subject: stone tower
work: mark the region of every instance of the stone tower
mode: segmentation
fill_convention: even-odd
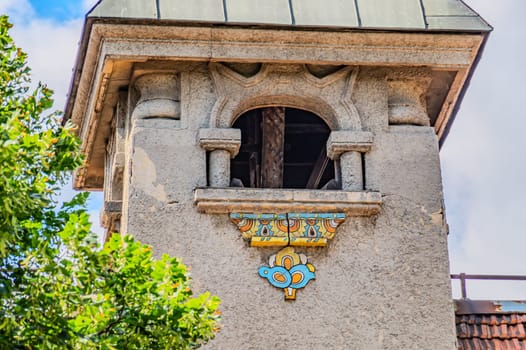
[[[191,267],[195,291],[208,290],[222,298],[222,328],[208,349],[455,349],[454,317],[451,296],[439,152],[491,27],[460,0],[101,0],[87,15],[65,116],[78,125],[87,164],[74,176],[76,189],[104,191],[103,223],[109,232],[133,233],[142,242],[153,245],[156,252],[178,256]]]

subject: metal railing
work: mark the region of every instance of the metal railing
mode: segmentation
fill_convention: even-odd
[[[451,279],[456,279],[460,280],[461,289],[461,293],[462,299],[467,299],[467,295],[466,282],[468,280],[477,280],[510,281],[526,281],[526,276],[522,275],[487,275],[469,274],[461,273],[459,274],[451,274]]]

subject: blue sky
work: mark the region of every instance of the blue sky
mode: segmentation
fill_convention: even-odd
[[[526,0],[465,0],[495,27],[448,138],[441,152],[441,158],[447,219],[450,227],[449,243],[451,272],[526,275],[526,214],[526,155],[526,123],[524,82],[526,78],[526,26],[522,25],[526,11]],[[56,108],[63,108],[85,13],[96,1],[92,0],[0,0],[0,13],[8,13],[15,26],[12,32],[18,45],[27,51],[35,80],[46,82],[56,93]],[[525,299],[526,284],[480,282],[468,284],[470,297],[478,298]],[[97,228],[101,195],[96,193],[90,205],[90,212]],[[65,197],[73,192],[69,186],[64,189]]]
[[[51,18],[57,22],[74,19],[81,17],[85,14],[85,12],[82,1],[74,0],[29,0],[30,3],[36,12],[42,17]]]

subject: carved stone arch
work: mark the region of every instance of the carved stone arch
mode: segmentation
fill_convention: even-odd
[[[283,107],[294,108],[304,110],[312,113],[324,121],[331,130],[337,130],[341,129],[336,112],[333,108],[324,101],[314,96],[302,96],[280,95],[267,95],[263,96],[254,96],[250,98],[244,99],[230,115],[223,115],[224,119],[222,119],[220,127],[231,127],[238,118],[246,112],[251,110],[268,107]]]
[[[312,74],[305,65],[293,64],[288,65],[278,64],[264,64],[258,73],[250,77],[246,77],[219,63],[210,63],[210,69],[218,97],[212,110],[209,127],[214,128],[229,128],[242,113],[252,109],[271,106],[281,106],[302,109],[314,113],[323,119],[332,130],[362,130],[362,123],[351,97],[357,74],[357,69],[350,67],[345,67],[327,76],[319,78]]]

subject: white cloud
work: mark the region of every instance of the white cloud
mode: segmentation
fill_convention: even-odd
[[[74,64],[81,33],[83,21],[81,18],[63,22],[37,17],[37,15],[27,0],[0,0],[0,13],[6,13],[10,16],[10,20],[14,25],[11,33],[17,45],[28,53],[29,65],[32,69],[32,78],[34,83],[41,81],[54,90],[55,103],[53,108],[63,110]],[[99,209],[101,201],[101,193],[95,193],[91,197],[89,213],[93,224],[93,230],[99,234],[103,232],[99,222]],[[62,201],[71,199],[75,193],[69,182],[64,187],[59,199]],[[85,0],[82,6],[91,7],[95,2]]]
[[[521,43],[526,36],[526,28],[521,25],[523,15],[526,11],[526,3],[518,0],[506,0],[497,2],[488,0],[472,0],[468,3],[495,27],[495,31],[491,34],[481,61],[477,69],[447,141],[441,152],[448,219],[450,226],[450,259],[452,271],[483,274],[526,274],[526,266],[524,256],[526,217],[523,212],[526,206],[526,163],[523,152],[526,148],[526,120],[523,107],[523,80],[526,75],[526,50]],[[525,299],[526,282],[469,282],[471,298],[516,299]]]
[[[55,108],[62,109],[64,105],[73,67],[82,24],[82,20],[73,20],[62,23],[58,23],[48,20],[34,18],[20,25],[15,25],[13,29],[12,34],[18,46],[28,53],[29,64],[32,69],[33,81],[41,81],[46,84],[55,91]]]
[[[30,4],[28,0],[2,0],[0,3],[0,14],[7,14],[11,17],[12,21],[21,22],[25,18],[29,17],[29,18],[34,16],[34,11]]]
[[[28,55],[29,65],[32,69],[33,83],[40,81],[46,84],[55,91],[55,109],[63,109],[73,66],[82,27],[82,18],[63,22],[59,22],[49,19],[38,17],[28,0],[1,0],[0,5],[0,13],[7,13],[14,26],[11,33],[17,45],[23,49]]]

